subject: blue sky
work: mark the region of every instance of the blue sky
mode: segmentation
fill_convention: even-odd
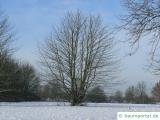
[[[105,24],[110,25],[111,27],[115,25],[120,23],[118,16],[125,12],[121,5],[120,0],[0,0],[0,4],[2,9],[9,18],[10,24],[13,26],[16,33],[16,38],[18,39],[15,44],[19,49],[15,56],[24,61],[28,61],[37,67],[38,55],[38,51],[37,47],[39,42],[41,42],[49,35],[52,30],[53,26],[57,25],[60,21],[60,20],[64,15],[67,11],[75,11],[79,10],[87,14],[100,14]],[[119,89],[123,89],[130,85],[136,84],[139,81],[146,81],[149,89],[158,79],[158,77],[152,75],[144,69],[147,62],[147,49],[146,51],[147,46],[142,44],[141,47],[136,54],[130,57],[124,57],[129,50],[127,46],[121,43],[117,47],[121,49],[117,56],[123,60],[121,64],[123,70],[120,75],[120,80],[123,80],[122,84],[112,88]],[[117,41],[126,39],[124,33],[119,33],[115,38]]]

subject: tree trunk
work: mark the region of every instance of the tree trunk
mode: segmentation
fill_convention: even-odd
[[[80,106],[84,99],[85,95],[81,95],[83,96],[74,96],[71,101],[71,106]]]

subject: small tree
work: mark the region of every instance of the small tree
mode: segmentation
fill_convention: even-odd
[[[114,99],[116,102],[122,103],[123,101],[123,93],[122,92],[118,90],[118,91],[115,92]]]
[[[13,34],[11,28],[9,24],[8,19],[1,10],[0,13],[0,56],[3,55],[5,55],[11,53],[11,51],[13,52],[12,50],[14,49],[10,46],[11,44],[14,40],[13,37],[14,39]]]
[[[156,102],[160,102],[160,81],[156,83],[152,90],[153,98],[154,98]]]
[[[146,92],[146,85],[144,81],[141,82],[139,82],[136,87],[135,90],[136,95],[135,102],[138,103],[144,103],[142,104],[146,103],[151,102],[147,100],[150,100],[147,98],[149,98]]]
[[[94,102],[98,103],[105,102],[107,101],[107,97],[105,93],[100,86],[96,86],[98,87],[95,87],[88,92],[86,97],[86,101],[90,102]]]
[[[127,88],[125,94],[125,98],[126,102],[133,103],[135,102],[136,93],[135,92],[135,87],[133,86],[131,86]]]
[[[68,101],[70,101],[74,105],[79,105],[84,99],[89,88],[95,84],[104,82],[106,80],[113,78],[115,71],[116,62],[115,58],[113,54],[113,41],[111,32],[107,28],[107,27],[103,25],[101,20],[99,16],[95,17],[96,16],[84,16],[82,13],[78,12],[76,14],[68,13],[63,20],[61,26],[55,30],[49,38],[45,41],[45,45],[42,47],[40,47],[40,52],[42,60],[43,65],[45,66],[48,78],[50,80],[59,81],[57,82],[63,89],[63,90],[67,96]]]

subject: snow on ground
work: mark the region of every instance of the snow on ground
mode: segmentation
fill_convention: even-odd
[[[121,104],[101,103],[97,103],[99,104],[92,103],[88,103],[87,106],[86,106],[73,107],[69,106],[69,103],[65,103],[45,102],[24,102],[26,103],[20,102],[22,103],[0,103],[0,120],[117,120],[117,112],[128,112],[133,111],[140,112],[156,112],[160,111],[160,105],[145,105],[139,104],[141,105],[131,104]]]

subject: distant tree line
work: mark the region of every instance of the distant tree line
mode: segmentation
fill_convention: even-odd
[[[147,91],[145,82],[140,82],[135,86],[131,86],[126,89],[125,94],[125,102],[130,103],[145,104],[154,103],[154,98],[153,100],[152,95],[148,95],[148,91],[147,93],[146,89]]]
[[[57,85],[49,82],[49,83],[42,87],[40,96],[42,100],[55,101],[68,101],[64,91],[59,87]],[[92,88],[86,93],[86,97],[85,97],[83,102],[90,102],[103,103],[107,102],[108,99],[106,94],[104,90],[103,91],[102,87],[98,86],[96,86]]]
[[[160,91],[159,93],[160,87],[160,81],[156,83],[152,89],[151,93],[149,95],[149,90],[148,92],[146,86],[145,82],[140,82],[135,86],[130,86],[126,89],[124,93],[123,92],[119,90],[114,93],[113,93],[109,95],[104,91],[102,87],[98,86],[96,86],[92,88],[88,91],[86,96],[84,102],[88,102],[103,103],[126,103],[143,104],[151,104],[160,102]],[[41,93],[41,97],[43,100],[58,101],[67,101],[67,100],[64,93],[56,84],[54,88],[53,86],[55,85],[49,85],[52,83],[48,83],[48,84],[44,86],[42,91]]]
[[[140,82],[135,86],[130,86],[126,89],[124,95],[123,92],[119,91],[119,90],[115,92],[115,94],[109,97],[108,102],[125,103],[143,104],[147,104],[158,103],[160,102],[160,81],[156,83],[152,89],[150,94],[149,92],[151,91],[148,91],[147,90],[145,82]]]

